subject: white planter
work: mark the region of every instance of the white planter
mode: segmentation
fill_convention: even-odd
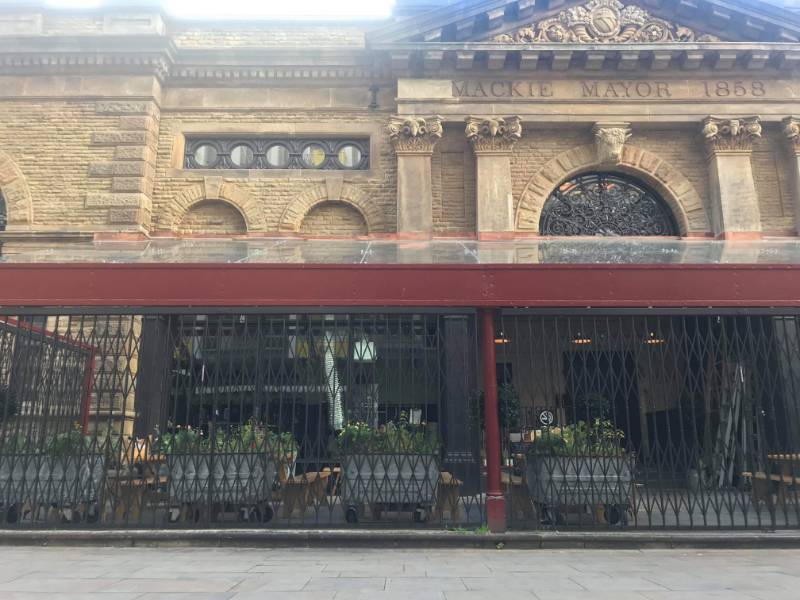
[[[9,455],[0,457],[0,502],[6,505],[12,505],[28,502],[34,505],[49,504],[66,506],[95,501],[101,493],[105,474],[105,461],[102,455],[90,454],[85,456]]]
[[[600,504],[627,505],[632,498],[633,490],[633,458],[626,456],[613,457],[603,456],[538,456],[534,454],[528,456],[527,473],[527,483],[531,496],[535,501],[549,505],[596,505]]]
[[[439,462],[438,455],[422,454],[353,454],[343,456],[342,461],[343,480],[342,493],[343,501],[346,505],[385,504],[412,506],[421,505],[432,506],[435,501],[439,475]]]
[[[209,502],[238,504],[259,502],[269,499],[275,479],[276,467],[275,461],[265,453],[244,453],[223,452],[211,454],[167,454],[168,493],[172,502],[183,503]]]

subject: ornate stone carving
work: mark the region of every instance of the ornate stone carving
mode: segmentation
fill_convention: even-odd
[[[699,34],[684,26],[680,26],[652,16],[643,8],[633,5],[624,6],[619,0],[592,0],[586,4],[561,11],[557,16],[520,29],[515,32],[495,36],[494,41],[508,43],[620,43],[701,42],[720,41],[715,36]]]
[[[392,118],[387,127],[387,132],[393,145],[398,153],[431,153],[437,141],[442,137],[443,132],[441,117],[437,116],[424,118],[418,117],[402,117],[398,116]]]
[[[618,122],[599,122],[594,125],[592,129],[595,139],[595,148],[598,162],[602,164],[618,164],[621,160],[624,145],[631,135],[630,127],[628,123]]]
[[[703,122],[702,134],[711,152],[723,152],[727,151],[738,152],[749,152],[752,148],[752,140],[761,136],[762,128],[758,116],[730,119],[708,116]]]
[[[522,137],[522,122],[519,117],[491,117],[487,118],[477,117],[467,117],[466,135],[472,144],[475,152],[509,152],[516,141]]]
[[[799,155],[800,153],[800,119],[793,117],[788,117],[782,121],[782,129],[787,141],[789,148]]]

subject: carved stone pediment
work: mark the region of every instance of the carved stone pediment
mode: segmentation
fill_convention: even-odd
[[[467,117],[466,135],[472,144],[475,152],[510,152],[515,142],[522,137],[522,123],[518,116],[504,118],[500,117],[490,117],[486,118],[476,117]]]
[[[761,137],[762,129],[760,120],[757,116],[729,119],[710,116],[703,121],[702,133],[710,152],[749,152],[752,148],[752,141],[756,138]]]
[[[441,117],[436,116],[424,118],[418,117],[408,117],[396,116],[391,119],[387,127],[387,133],[397,153],[431,153],[437,141],[442,137],[443,131]]]
[[[644,9],[635,5],[625,5],[618,0],[591,0],[586,4],[565,9],[556,16],[522,28],[514,32],[502,34],[495,37],[493,41],[508,43],[647,43],[670,42],[701,42],[720,41],[715,36],[700,34],[689,28],[652,16]]]

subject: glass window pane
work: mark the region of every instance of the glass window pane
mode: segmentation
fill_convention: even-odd
[[[217,162],[218,152],[214,146],[208,144],[204,144],[195,149],[194,156],[195,162],[202,167],[211,167]]]
[[[266,155],[266,159],[269,166],[273,168],[286,168],[289,164],[289,150],[284,146],[277,144],[268,148]]]
[[[362,154],[360,149],[354,145],[348,145],[341,148],[338,153],[338,160],[342,167],[352,169],[358,167],[362,159]]]
[[[242,144],[236,146],[231,150],[230,157],[231,163],[235,166],[241,168],[247,168],[252,164],[254,157],[254,152],[249,146]]]
[[[312,144],[304,147],[302,154],[303,161],[307,167],[318,168],[325,162],[325,149],[321,146],[316,144]]]

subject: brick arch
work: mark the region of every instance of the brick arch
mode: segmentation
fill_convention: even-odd
[[[259,231],[264,231],[264,220],[256,202],[247,191],[234,184],[222,181],[216,178],[207,178],[204,182],[185,189],[175,199],[169,223],[169,228],[174,231],[178,230],[182,222],[191,208],[198,203],[211,200],[222,201],[232,206],[242,215],[248,232]]]
[[[667,161],[651,152],[626,143],[619,163],[611,166],[598,163],[594,145],[579,146],[562,153],[545,164],[527,183],[518,202],[515,217],[516,230],[538,232],[541,211],[546,200],[559,184],[583,172],[594,170],[600,170],[623,173],[639,178],[660,194],[671,210],[681,235],[693,232],[706,232],[710,230],[710,223],[701,198],[689,180]]]
[[[339,202],[347,204],[357,210],[363,218],[366,224],[368,234],[383,230],[383,215],[379,205],[371,202],[367,194],[355,186],[348,184],[337,184],[329,182],[323,182],[308,188],[301,194],[294,198],[284,210],[279,221],[279,229],[283,232],[299,232],[304,218],[316,206],[324,202]]]
[[[6,152],[0,150],[0,190],[5,200],[7,216],[7,222],[8,226],[21,225],[30,225],[33,221],[33,208],[32,197],[26,180],[21,170],[18,166]]]

